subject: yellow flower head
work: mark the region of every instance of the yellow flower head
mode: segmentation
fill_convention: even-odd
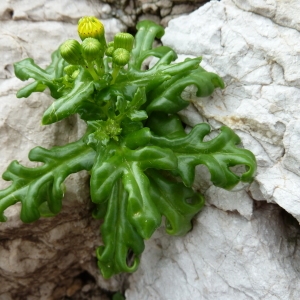
[[[105,31],[104,30],[104,26],[96,17],[90,16],[85,16],[87,17],[82,17],[78,22],[78,33],[81,39],[82,40],[83,40],[89,37],[97,39],[101,42],[102,39],[103,41]]]

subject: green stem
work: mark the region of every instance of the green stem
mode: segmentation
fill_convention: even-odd
[[[120,70],[120,66],[114,65],[113,68],[112,76],[113,78],[111,82],[111,84],[115,84],[114,83],[117,77]]]
[[[88,62],[86,66],[86,67],[88,71],[96,82],[97,80],[98,82],[99,78],[96,72],[95,71],[94,67],[93,67],[92,63]]]
[[[96,65],[96,70],[98,74],[100,77],[104,75],[105,71],[104,63],[103,62],[103,58],[99,58],[101,59],[98,59],[95,61]]]

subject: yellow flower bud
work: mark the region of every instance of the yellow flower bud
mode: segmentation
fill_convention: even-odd
[[[60,53],[63,58],[70,64],[75,65],[80,65],[84,63],[84,60],[81,51],[81,47],[78,41],[72,39],[65,41],[60,47]]]
[[[89,37],[97,39],[101,42],[101,41],[104,37],[105,32],[104,27],[104,26],[97,18],[92,16],[89,17],[85,16],[87,17],[82,17],[78,22],[78,33],[81,39],[82,40],[83,40]]]
[[[130,52],[132,50],[134,42],[134,38],[131,34],[127,33],[119,33],[115,35],[114,40],[114,47],[115,49],[119,48],[123,48]]]

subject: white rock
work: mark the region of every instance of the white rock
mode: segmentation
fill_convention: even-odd
[[[249,221],[235,213],[227,213],[215,208],[207,207],[200,213],[194,223],[193,230],[184,237],[169,237],[161,230],[150,240],[146,244],[146,250],[143,256],[140,269],[130,277],[130,287],[126,292],[127,298],[131,300],[144,300],[149,299],[153,300],[210,299],[278,299],[287,300],[300,298],[300,292],[299,287],[300,281],[295,263],[299,263],[299,254],[295,257],[291,257],[295,245],[289,242],[289,234],[285,231],[280,209],[276,206],[265,204],[255,211],[253,219]]]
[[[285,147],[285,154],[283,160],[283,164],[285,168],[299,176],[300,176],[300,159],[299,155],[300,143],[300,121],[296,119],[296,120],[292,121],[288,124],[286,132],[284,136],[283,142]]]
[[[300,30],[300,18],[299,14],[300,6],[300,2],[297,0],[288,0],[290,1],[284,0],[285,1],[279,0],[255,0],[257,1],[249,0],[233,0],[234,3],[239,7],[244,10],[249,11],[262,15],[271,19],[276,23],[286,27],[294,28],[295,29]]]
[[[215,72],[223,77],[227,88],[218,90],[210,97],[201,99],[192,94],[191,99],[201,116],[195,119],[195,112],[189,108],[180,114],[189,126],[194,126],[195,120],[207,120],[215,131],[223,125],[231,127],[241,137],[243,146],[255,154],[258,164],[257,176],[251,185],[235,193],[223,191],[211,185],[203,168],[198,170],[195,185],[197,189],[204,190],[208,205],[198,216],[193,229],[186,237],[178,238],[168,237],[162,230],[151,240],[147,242],[146,254],[143,256],[140,268],[130,279],[130,287],[126,294],[129,299],[264,299],[298,299],[300,295],[300,283],[298,272],[300,268],[299,253],[299,246],[291,241],[296,237],[299,231],[300,211],[300,142],[299,107],[300,91],[300,62],[299,1],[222,0],[210,2],[191,14],[170,21],[166,34],[162,39],[163,43],[175,49],[181,59],[187,56],[203,56],[201,65],[209,71]]]
[[[6,1],[1,1],[0,8],[1,15],[0,19],[8,19],[8,12],[11,14],[11,18],[15,20],[43,21],[47,20],[56,21],[71,22],[76,24],[79,18],[86,15],[93,15],[100,18],[103,5],[100,1],[80,1],[58,0],[47,1],[45,0],[34,0],[30,1],[10,0],[12,1],[4,0]]]
[[[260,187],[261,192],[267,201],[279,204],[282,207],[288,212],[294,216],[299,222],[300,218],[300,196],[299,192],[300,180],[299,176],[283,168],[281,164],[279,163],[270,168],[261,171],[256,177],[256,179]]]
[[[251,220],[253,212],[253,199],[247,194],[245,190],[235,191],[229,191],[223,190],[212,185],[205,193],[205,197],[207,204],[212,205],[222,210],[227,211],[236,211],[243,216],[248,220]]]

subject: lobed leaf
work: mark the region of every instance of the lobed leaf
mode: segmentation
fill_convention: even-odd
[[[74,87],[69,93],[62,97],[54,101],[51,105],[45,112],[42,119],[42,124],[47,125],[61,120],[73,114],[77,113],[83,104],[83,103],[87,101],[88,97],[91,96],[94,91],[94,86],[93,81],[85,81],[84,79],[86,75],[84,70],[81,70],[80,74],[79,74],[74,83]],[[103,87],[106,87],[106,82],[103,82]]]
[[[115,274],[122,272],[134,272],[137,268],[139,264],[139,258],[144,249],[144,243],[143,239],[136,231],[128,219],[126,211],[128,200],[128,195],[123,186],[122,182],[119,179],[113,186],[110,197],[107,201],[108,205],[104,222],[101,227],[102,238],[105,246],[101,246],[97,248],[98,265],[102,273],[104,278],[108,278]],[[128,256],[131,250],[134,255],[133,262],[128,261]]]
[[[197,193],[191,188],[189,188],[180,182],[172,181],[164,176],[159,172],[155,170],[148,170],[147,173],[151,185],[150,194],[160,213],[166,217],[166,232],[171,235],[185,235],[192,227],[191,220],[201,209],[205,204],[204,198],[201,194]]]
[[[51,64],[44,70],[37,66],[31,58],[28,58],[14,64],[14,70],[17,77],[22,80],[27,80],[31,78],[36,80],[18,91],[17,96],[18,98],[30,96],[33,92],[43,92],[48,85],[52,97],[56,99],[60,97],[61,93],[58,91],[62,86],[54,81],[54,80],[63,76],[63,70],[67,63],[62,59],[58,49],[52,53],[51,58]]]
[[[191,85],[195,85],[197,88],[197,97],[204,97],[208,96],[212,94],[215,88],[219,87],[224,89],[224,84],[221,78],[216,74],[207,72],[200,67],[194,70],[189,71],[182,74],[180,70],[182,69],[180,65],[175,65],[172,71],[179,73],[164,83],[152,92],[149,96],[152,102],[148,101],[147,112],[158,111],[168,113],[175,113],[188,106],[190,102],[183,99],[181,95],[185,88]],[[192,60],[186,61],[191,62]]]
[[[95,154],[93,150],[84,144],[82,140],[77,141],[79,142],[72,143],[62,147],[55,147],[49,150],[39,147],[32,149],[29,154],[29,160],[43,162],[44,165],[34,168],[30,168],[20,165],[17,161],[13,161],[3,174],[3,179],[13,183],[7,188],[0,191],[0,221],[5,222],[4,212],[6,208],[20,201],[22,203],[21,216],[21,220],[26,223],[36,221],[41,215],[41,210],[45,210],[45,206],[40,207],[45,201],[51,213],[56,214],[61,210],[61,202],[64,192],[62,184],[68,175],[83,170],[89,170],[92,166]]]
[[[190,186],[194,183],[195,167],[200,164],[206,165],[211,174],[211,181],[217,186],[227,189],[233,188],[239,181],[246,182],[251,182],[256,171],[256,163],[255,156],[248,150],[237,147],[240,142],[239,138],[232,130],[227,127],[222,127],[220,134],[216,137],[208,141],[203,141],[204,137],[210,133],[210,126],[204,123],[196,125],[189,134],[184,135],[178,129],[180,121],[176,121],[174,125],[177,129],[178,134],[174,134],[170,137],[153,135],[150,139],[150,143],[159,147],[172,149],[178,160],[178,172],[186,186]],[[168,123],[173,120],[166,118],[151,116],[155,119],[147,124],[154,126],[150,128],[157,133],[161,134],[160,128],[168,127]],[[246,171],[240,176],[234,173],[230,168],[239,165],[245,165]]]

